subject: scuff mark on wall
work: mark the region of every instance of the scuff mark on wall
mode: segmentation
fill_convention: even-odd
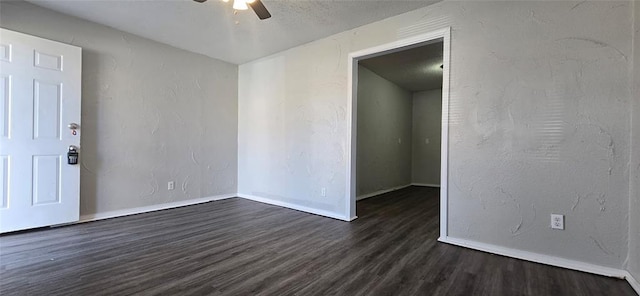
[[[612,255],[612,254],[604,245],[604,244],[594,237],[593,236],[589,236],[589,237],[598,248],[604,253],[608,255]]]
[[[189,185],[189,183],[190,175],[187,175],[181,185],[181,190],[182,188],[183,193],[187,193],[187,189]]]
[[[527,222],[529,226],[527,227],[523,227],[525,223],[524,221],[524,217],[525,217],[523,212],[520,213],[521,216],[520,221],[516,228],[512,229],[511,233],[513,237],[518,236],[529,231],[530,230],[534,227],[534,223],[537,217],[537,212],[536,208],[534,204],[531,204],[531,217]]]
[[[196,165],[199,165],[199,163],[196,158],[195,155],[195,153],[192,149],[191,154],[191,158],[192,162]]]
[[[614,50],[626,61],[628,61],[628,59],[627,55],[617,48],[611,45],[604,42],[588,38],[580,37],[568,37],[564,38],[556,39],[556,41],[580,41],[590,43],[598,46],[604,48],[610,48]]]
[[[518,223],[514,228],[510,229],[511,233],[515,236],[518,231],[522,227],[523,221],[523,216],[521,215],[520,217],[520,221]]]
[[[153,196],[158,190],[158,188],[159,186],[157,181],[153,175],[152,173],[151,179],[148,181],[149,191],[143,194],[144,198],[145,197]]]
[[[588,1],[580,1],[580,2],[571,7],[570,10],[573,10],[585,3]]]
[[[579,204],[581,200],[581,195],[576,193],[576,199],[574,203],[571,208],[571,211],[574,211],[576,209]]]

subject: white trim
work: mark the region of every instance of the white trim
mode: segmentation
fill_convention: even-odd
[[[361,200],[369,198],[375,196],[379,195],[398,190],[406,188],[412,186],[412,184],[408,184],[406,185],[395,187],[388,189],[381,190],[370,193],[365,194],[358,196],[357,196],[356,200]]]
[[[640,282],[636,279],[633,276],[630,272],[626,271],[625,270],[626,274],[625,277],[628,282],[635,291],[640,295]]]
[[[167,203],[140,207],[106,212],[86,215],[82,215],[77,223],[82,223],[101,220],[132,215],[156,211],[175,208],[192,205],[226,199],[238,196],[234,193],[231,194],[226,194],[214,196]]]
[[[357,116],[356,112],[358,75],[357,66],[359,59],[382,55],[403,50],[411,47],[415,47],[442,38],[443,46],[443,77],[442,100],[442,122],[441,145],[441,174],[440,197],[440,235],[445,238],[448,234],[448,146],[450,79],[450,54],[451,28],[447,27],[442,29],[369,48],[349,53],[347,63],[347,107],[346,176],[345,217],[356,217],[356,158]]]
[[[494,254],[510,257],[533,262],[569,269],[617,278],[623,279],[630,275],[627,271],[620,269],[602,266],[564,258],[546,255],[525,251],[489,244],[471,241],[462,239],[447,237],[440,237],[438,241]]]
[[[409,185],[413,186],[430,187],[440,188],[441,187],[440,184],[436,184],[420,183],[412,183]]]
[[[442,103],[441,118],[442,122],[441,141],[441,168],[440,201],[440,236],[444,237],[448,236],[448,155],[449,115],[450,80],[450,54],[451,28],[448,27],[442,31],[443,45],[443,75],[442,98]]]
[[[356,218],[348,218],[348,216],[341,215],[337,213],[332,212],[308,207],[294,204],[286,202],[280,201],[258,196],[238,193],[237,196],[243,198],[254,201],[273,205],[287,208],[304,212],[327,217],[340,220],[346,221],[350,221]]]
[[[346,158],[346,194],[345,199],[346,203],[345,210],[345,216],[350,217],[356,216],[356,171],[356,160],[355,156],[356,152],[357,118],[356,110],[357,98],[358,68],[357,66],[358,62],[355,55],[349,53],[347,66],[348,70],[348,76],[347,87],[348,91],[347,104],[347,117],[346,121],[347,125]]]

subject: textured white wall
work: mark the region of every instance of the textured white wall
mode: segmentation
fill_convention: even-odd
[[[633,50],[633,60],[634,88],[632,98],[632,125],[631,136],[632,146],[630,166],[630,207],[629,254],[628,269],[637,281],[640,281],[640,2],[634,1],[634,27]]]
[[[138,207],[236,192],[237,166],[237,66],[181,50],[100,25],[57,13],[23,2],[2,1],[0,5],[0,27],[83,47],[81,147],[82,170],[81,175],[81,215]],[[175,191],[167,191],[168,180],[176,181]]]
[[[357,131],[357,148],[356,169],[357,173],[356,186],[356,192],[357,196],[411,184],[412,142],[412,93],[381,77],[363,66],[358,66],[358,89],[357,110],[358,114]]]
[[[620,268],[628,254],[630,95],[629,65],[632,51],[632,10],[630,2],[452,2],[444,2],[329,37],[239,66],[239,191],[345,215],[346,200],[347,86],[347,53],[448,26],[452,26],[449,158],[449,236]],[[566,214],[566,231],[549,229],[549,213]],[[327,198],[319,195],[320,187],[327,187]]]
[[[412,153],[411,180],[412,183],[435,185],[440,185],[440,176],[442,116],[442,89],[431,90],[418,92],[413,93]]]

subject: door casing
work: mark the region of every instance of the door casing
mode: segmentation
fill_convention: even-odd
[[[440,238],[446,238],[448,233],[448,155],[449,103],[450,83],[449,79],[450,67],[450,50],[451,28],[447,27],[442,29],[422,34],[353,52],[348,55],[348,77],[347,128],[347,149],[346,196],[345,215],[350,221],[356,219],[356,163],[357,117],[356,108],[357,104],[358,60],[384,55],[436,42],[443,41],[443,74],[442,97],[442,119],[441,142],[441,165],[440,204]]]

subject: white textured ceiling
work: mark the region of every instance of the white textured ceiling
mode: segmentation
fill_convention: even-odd
[[[443,44],[441,41],[435,43],[387,54],[359,61],[360,64],[382,77],[405,89],[414,92],[442,88],[442,77],[443,72],[440,67],[443,61]]]
[[[198,3],[191,0],[27,0],[30,2],[49,9],[95,22],[180,48],[236,64],[240,64],[343,31],[429,5],[439,1],[411,0],[345,0],[341,1],[263,0],[264,4],[272,14],[272,18],[260,21],[251,10],[240,11],[235,15],[230,3],[225,3],[219,0],[210,0],[204,3]]]

